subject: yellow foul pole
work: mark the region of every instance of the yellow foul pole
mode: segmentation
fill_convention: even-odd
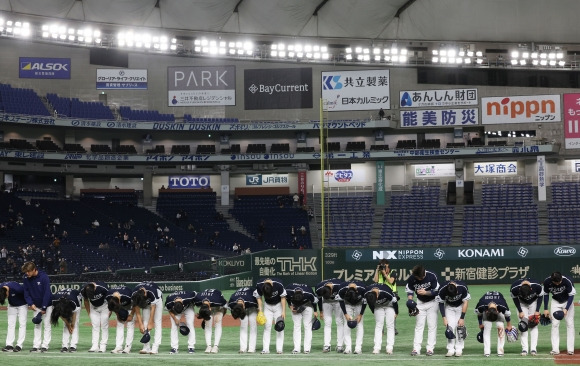
[[[320,122],[319,126],[320,134],[320,166],[321,178],[320,182],[321,212],[321,271],[322,279],[324,279],[324,259],[325,237],[325,205],[324,182],[324,164],[325,152],[324,127],[323,129],[324,124],[323,117],[324,119],[323,110],[324,101],[321,97],[320,102]]]

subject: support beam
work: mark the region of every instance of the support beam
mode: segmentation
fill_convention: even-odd
[[[402,13],[416,1],[417,0],[409,0],[399,8],[396,13],[394,17],[397,18],[399,18]]]
[[[329,0],[323,0],[316,8],[313,13],[313,16],[317,16],[319,11]]]

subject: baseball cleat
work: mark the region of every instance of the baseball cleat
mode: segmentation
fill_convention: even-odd
[[[454,356],[455,352],[454,354],[454,351],[451,350],[447,352],[445,356],[446,357],[450,357]]]
[[[337,352],[338,353],[343,353],[344,351],[344,349],[341,345],[339,348],[338,346],[336,350]]]
[[[14,350],[13,346],[10,346],[9,345],[5,346],[2,350],[4,352],[13,352]]]
[[[178,350],[174,348],[172,348],[169,353],[170,354],[177,354],[178,352]]]
[[[16,346],[13,351],[14,352],[19,352],[23,349],[19,346]]]
[[[568,351],[567,354],[570,355],[574,355],[574,351]]]
[[[373,349],[372,354],[378,354],[381,352],[379,350],[375,349]]]
[[[426,355],[429,356],[433,356],[434,354],[435,353],[431,350],[427,350]]]
[[[550,355],[558,355],[561,353],[558,351],[550,351]]]
[[[526,352],[528,351],[522,350],[521,355],[522,356],[527,356],[528,353]]]
[[[215,344],[211,350],[212,355],[213,354],[217,354],[219,351],[219,347],[216,345]]]
[[[268,354],[271,352],[264,350],[263,350],[259,353],[262,354]]]
[[[462,352],[456,352],[455,355],[455,357],[461,357],[462,356]]]
[[[321,352],[325,353],[329,353],[331,349],[330,350],[330,346],[324,346],[323,351]]]
[[[293,354],[299,354],[300,352],[301,351],[294,350],[290,353]]]
[[[111,350],[111,353],[114,354],[118,354],[122,353],[122,349],[120,348],[113,348],[115,349]]]
[[[410,354],[411,356],[415,356],[419,355],[419,352],[415,350],[413,350]]]
[[[207,346],[205,350],[205,353],[211,353],[212,349],[212,346]]]
[[[191,354],[195,353],[195,349],[193,348],[189,348],[188,351],[189,354]]]
[[[70,347],[68,351],[69,353],[73,353],[77,352],[77,349],[74,347]]]
[[[47,352],[49,350],[45,347],[41,347],[40,352],[43,353]]]
[[[537,356],[537,352],[534,350],[533,350],[530,352],[532,356]]]
[[[65,353],[68,352],[68,348],[66,347],[62,347],[60,351],[61,353]]]

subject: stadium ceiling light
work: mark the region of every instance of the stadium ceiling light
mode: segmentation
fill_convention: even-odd
[[[513,51],[511,52],[511,56],[514,60],[515,59],[519,58],[519,52],[517,51]]]
[[[512,65],[517,65],[518,64],[518,60],[516,59],[512,59],[511,62]]]
[[[566,63],[566,62],[562,60],[561,59],[558,63],[559,66],[564,67]]]
[[[433,57],[432,58],[432,63],[438,63],[439,61],[439,57],[435,56]]]

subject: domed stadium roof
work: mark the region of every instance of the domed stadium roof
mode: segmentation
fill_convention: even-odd
[[[516,42],[578,43],[578,24],[577,15],[580,11],[580,2],[572,0],[549,1],[541,0],[304,0],[0,0],[0,11],[37,17],[96,23],[112,27],[127,26],[165,29],[176,34],[192,32],[213,32],[217,33],[293,37],[317,37],[331,39],[344,39],[444,41]]]

